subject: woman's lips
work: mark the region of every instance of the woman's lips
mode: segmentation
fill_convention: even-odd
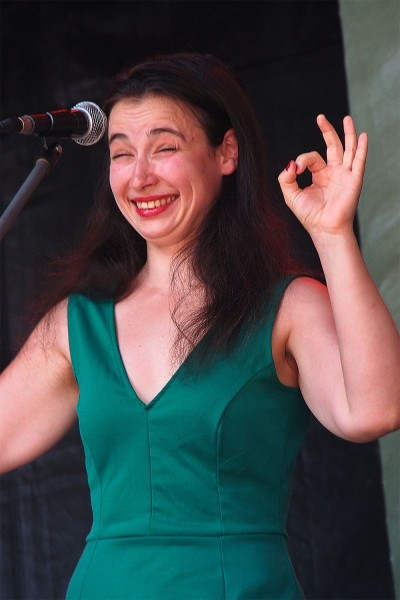
[[[167,196],[162,196],[164,197],[156,196],[149,197],[133,200],[136,207],[138,213],[143,216],[155,216],[159,214],[168,208],[178,197],[178,195],[171,195]]]

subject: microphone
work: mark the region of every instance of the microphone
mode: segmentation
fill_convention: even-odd
[[[107,123],[107,119],[103,111],[95,103],[88,101],[82,101],[77,104],[71,109],[64,109],[38,114],[26,115],[19,117],[14,117],[6,119],[0,122],[0,134],[14,134],[62,137],[72,138],[77,143],[84,146],[89,146],[98,142],[104,135]]]

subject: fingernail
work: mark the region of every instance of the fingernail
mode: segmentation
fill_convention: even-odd
[[[289,170],[293,162],[292,159],[287,165],[285,168],[286,171],[290,171]]]

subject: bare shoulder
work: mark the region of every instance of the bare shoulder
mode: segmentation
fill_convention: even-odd
[[[326,319],[331,320],[331,308],[328,291],[325,285],[319,281],[310,277],[302,276],[294,279],[287,287],[282,297],[275,321],[272,339],[273,356],[278,377],[283,384],[292,387],[298,387],[298,367],[291,348],[296,345],[298,340],[305,339],[312,334],[314,325]]]
[[[53,307],[41,320],[33,331],[24,347],[23,351],[26,352],[37,350],[45,351],[51,353],[57,353],[70,360],[68,329],[68,300],[65,299]]]
[[[282,298],[277,317],[277,321],[279,320],[290,325],[292,330],[298,328],[307,323],[309,319],[315,319],[320,312],[330,312],[331,306],[327,287],[321,282],[310,277],[301,276],[295,279],[288,286]]]
[[[64,300],[52,308],[41,320],[34,329],[17,355],[2,375],[6,379],[11,376],[14,386],[16,381],[28,380],[31,388],[36,379],[38,384],[53,387],[59,385],[70,387],[75,385],[69,347],[67,309],[68,301]]]
[[[325,285],[316,279],[306,276],[300,276],[292,280],[285,292],[282,299],[282,304],[287,304],[289,300],[293,308],[296,304],[298,305],[306,303],[320,301],[327,297],[327,289]]]
[[[10,470],[34,459],[47,450],[63,436],[76,419],[76,406],[79,392],[72,368],[69,352],[67,316],[67,300],[53,308],[40,322],[33,331],[21,350],[0,376],[0,437],[2,441],[2,450],[0,454],[0,473]]]

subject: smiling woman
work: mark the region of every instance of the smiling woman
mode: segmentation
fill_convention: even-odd
[[[1,393],[12,400],[0,406],[1,470],[10,470],[38,456],[58,440],[78,417],[85,453],[93,513],[92,528],[68,589],[67,599],[184,600],[188,599],[299,599],[303,595],[288,557],[286,523],[295,459],[305,437],[310,410],[333,434],[352,441],[370,440],[400,427],[400,340],[394,323],[365,267],[354,235],[353,221],[362,184],[367,151],[367,133],[357,134],[350,116],[343,119],[344,145],[324,114],[316,119],[326,146],[326,159],[316,152],[307,152],[290,161],[279,177],[283,198],[311,237],[321,261],[327,286],[304,274],[288,254],[283,225],[274,212],[266,178],[266,164],[261,131],[245,94],[231,71],[211,55],[179,54],[148,59],[115,79],[105,106],[109,122],[109,167],[81,246],[62,263],[62,275],[49,300],[50,307],[21,352],[1,376]],[[308,169],[313,183],[301,190],[296,179]]]
[[[168,247],[172,257],[178,250],[195,235],[209,210],[219,195],[223,176],[232,174],[236,169],[238,149],[233,129],[227,131],[221,144],[215,148],[210,145],[205,132],[194,112],[184,105],[168,97],[147,96],[141,100],[135,99],[120,101],[112,108],[109,118],[109,141],[111,161],[110,170],[110,184],[118,206],[127,220],[148,243],[147,252],[152,252],[152,245]]]

